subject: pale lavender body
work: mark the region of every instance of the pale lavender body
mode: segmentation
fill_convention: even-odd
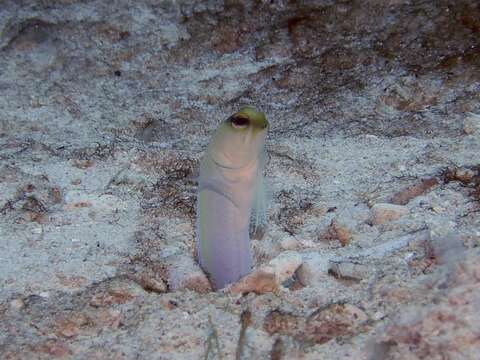
[[[199,182],[199,192],[197,202],[197,226],[196,253],[199,264],[209,277],[213,287],[218,290],[239,279],[250,271],[252,266],[252,258],[250,244],[249,229],[250,217],[254,200],[255,190],[259,174],[258,161],[253,162],[247,166],[240,168],[231,168],[223,167],[215,162],[207,153],[201,164]]]

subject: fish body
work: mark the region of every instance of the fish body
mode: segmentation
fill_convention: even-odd
[[[197,210],[196,257],[202,269],[207,273],[214,289],[219,289],[239,279],[251,271],[252,257],[249,232],[252,216],[258,225],[259,218],[264,217],[260,213],[265,211],[263,176],[265,145],[265,139],[268,128],[268,123],[264,115],[251,108],[243,108],[219,125],[200,164],[199,187],[197,201]]]

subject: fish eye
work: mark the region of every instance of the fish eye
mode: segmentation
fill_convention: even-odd
[[[237,128],[246,128],[249,124],[249,119],[245,117],[241,116],[234,116],[232,117],[231,117],[230,121],[232,125],[232,127]]]

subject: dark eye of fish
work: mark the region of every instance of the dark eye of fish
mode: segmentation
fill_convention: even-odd
[[[230,119],[231,123],[234,128],[244,128],[248,126],[249,124],[249,119],[241,116],[235,116]]]

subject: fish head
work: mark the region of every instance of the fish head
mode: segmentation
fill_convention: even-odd
[[[264,114],[250,107],[244,107],[228,118],[220,123],[209,145],[208,151],[216,163],[221,166],[227,168],[241,168],[253,163],[265,149],[265,142],[269,124]]]

